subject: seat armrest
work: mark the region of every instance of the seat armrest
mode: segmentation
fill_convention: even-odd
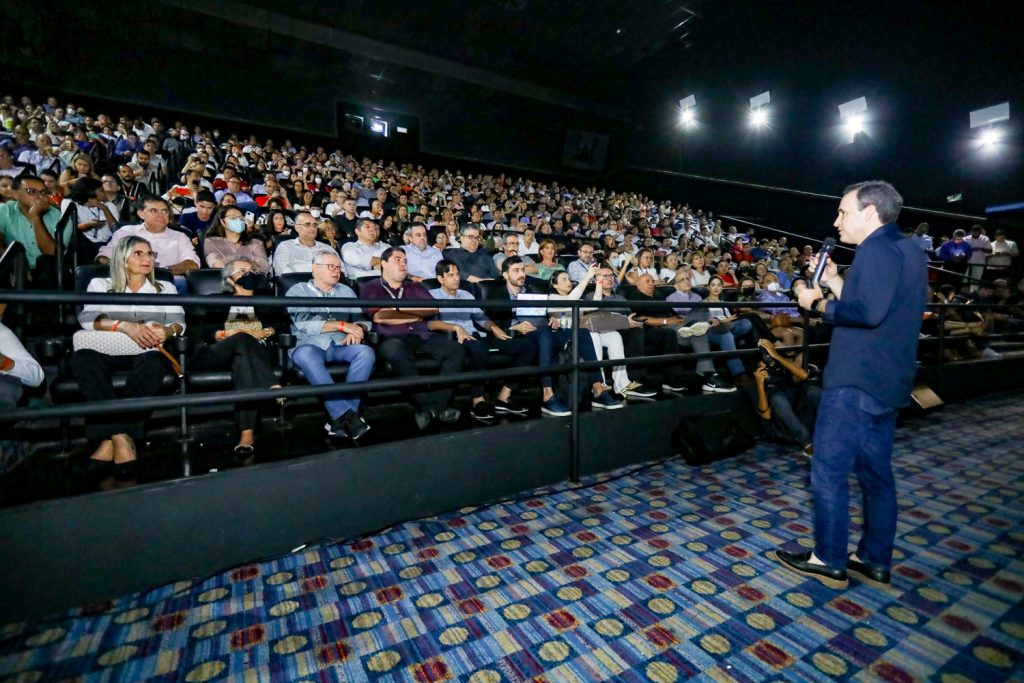
[[[190,346],[190,339],[185,336],[178,336],[171,338],[170,345],[173,350],[179,354],[187,352]]]
[[[294,334],[290,333],[280,333],[276,335],[279,348],[288,349],[293,348],[296,344],[296,338]]]

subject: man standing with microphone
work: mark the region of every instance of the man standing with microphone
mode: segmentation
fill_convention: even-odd
[[[815,429],[811,477],[815,522],[815,550],[796,554],[777,550],[777,559],[790,570],[812,577],[832,588],[846,588],[849,571],[877,584],[888,584],[896,528],[897,500],[891,463],[897,408],[909,404],[915,374],[918,339],[927,296],[926,257],[913,241],[905,238],[895,222],[904,201],[892,185],[882,181],[868,181],[846,187],[835,223],[840,241],[857,246],[855,257],[844,281],[833,262],[826,265],[820,277],[836,297],[826,302],[816,281],[798,293],[799,306],[821,315],[834,329]],[[854,471],[862,488],[863,534],[855,553],[848,556],[848,475]]]

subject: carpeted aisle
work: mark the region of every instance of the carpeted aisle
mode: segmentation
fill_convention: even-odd
[[[900,429],[896,464],[901,506],[893,587],[883,590],[851,580],[850,590],[836,592],[786,572],[764,555],[781,544],[809,543],[808,461],[772,446],[698,470],[675,460],[594,485],[408,523],[355,543],[314,548],[261,565],[246,566],[195,585],[180,583],[38,624],[15,624],[0,629],[0,675],[4,680],[159,681],[523,681],[674,681],[692,677],[718,681],[1000,681],[1024,676],[1024,508],[1023,407],[1019,397],[1003,397],[949,408]]]

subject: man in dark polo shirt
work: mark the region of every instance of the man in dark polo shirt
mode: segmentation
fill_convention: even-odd
[[[835,265],[829,262],[821,279],[836,297],[826,302],[819,286],[805,287],[797,294],[801,307],[822,314],[824,322],[834,327],[815,429],[811,475],[815,520],[815,550],[801,553],[776,552],[779,560],[791,570],[813,577],[832,588],[845,588],[848,571],[875,583],[888,584],[896,528],[897,502],[891,462],[897,409],[908,404],[915,375],[918,338],[928,292],[926,257],[914,241],[904,237],[896,223],[903,199],[889,183],[871,180],[846,187],[835,223],[841,242],[857,245],[855,257],[845,279],[839,276]],[[855,553],[848,556],[848,475],[854,471],[863,490],[863,535]]]
[[[481,233],[478,223],[471,223],[462,228],[460,240],[462,247],[445,253],[445,257],[456,263],[463,279],[469,282],[475,282],[497,279],[500,274],[494,262],[492,255],[481,247]]]
[[[381,277],[363,284],[359,292],[360,298],[388,300],[394,301],[394,306],[366,308],[365,313],[367,318],[373,321],[373,329],[381,338],[376,352],[389,363],[395,376],[402,377],[418,376],[414,352],[422,350],[440,363],[442,376],[457,373],[462,369],[465,351],[461,345],[444,334],[430,331],[426,320],[438,314],[438,309],[428,289],[421,284],[407,279],[407,264],[405,252],[398,247],[390,247],[381,254]],[[409,392],[416,411],[415,418],[418,428],[424,429],[437,418],[444,423],[454,423],[460,418],[460,411],[449,404],[453,390],[450,385],[432,391],[416,390]],[[401,307],[409,300],[424,300],[431,302],[424,307]]]

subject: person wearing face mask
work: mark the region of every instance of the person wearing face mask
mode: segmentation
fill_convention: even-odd
[[[253,262],[260,272],[270,272],[270,263],[261,239],[254,239],[249,226],[241,210],[235,206],[223,206],[215,217],[212,226],[207,230],[204,248],[206,266],[213,268],[221,268],[234,258],[246,258]]]
[[[231,307],[225,318],[223,308],[213,307],[200,324],[199,343],[189,367],[196,372],[230,369],[234,389],[239,391],[281,388],[273,369],[271,349],[266,346],[281,325],[280,309],[262,309],[242,305]],[[220,268],[224,292],[240,297],[270,294],[270,281],[257,263],[245,257],[230,257]],[[236,407],[236,418],[240,441],[233,449],[233,458],[240,463],[250,460],[254,454],[254,434],[259,421],[257,404],[245,403]]]

